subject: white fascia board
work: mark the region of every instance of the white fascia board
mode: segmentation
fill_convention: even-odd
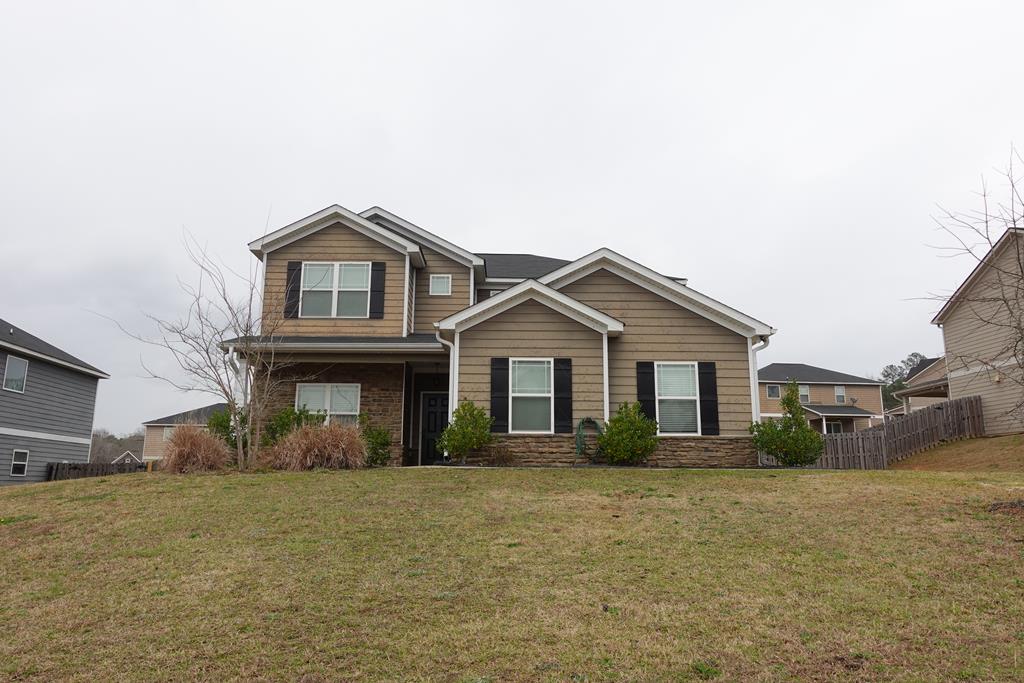
[[[463,331],[519,304],[532,299],[596,331],[614,336],[620,334],[624,327],[622,322],[566,295],[550,288],[534,280],[528,280],[491,297],[442,320],[437,324],[440,330]]]
[[[263,344],[253,344],[257,348],[266,348],[282,352],[309,351],[344,351],[390,353],[434,351],[439,352],[444,350],[441,344],[432,342],[391,344],[354,342],[350,343],[282,343],[272,342]]]
[[[812,382],[795,379],[793,380],[770,380],[758,379],[759,384],[785,385],[794,380],[799,385],[821,385],[828,386],[832,385],[845,386],[884,386],[885,382],[850,382],[846,381],[822,382]]]
[[[405,231],[414,239],[420,240],[464,265],[471,266],[484,266],[484,260],[480,257],[392,213],[377,206],[375,206],[360,212],[360,216],[368,220],[373,216],[378,216],[388,222],[395,231]]]
[[[777,331],[772,327],[672,279],[664,276],[610,249],[602,248],[539,278],[541,283],[558,289],[602,268],[621,276],[697,314],[712,320],[737,333],[746,336],[768,337]]]
[[[27,356],[82,373],[91,376],[101,379],[110,379],[109,375],[101,371],[91,369],[35,351],[13,344],[6,343],[0,340],[0,347],[18,356]]]
[[[419,245],[403,236],[365,219],[361,216],[339,205],[333,205],[307,217],[288,225],[249,243],[248,247],[253,254],[260,258],[265,254],[285,246],[316,232],[332,224],[332,219],[369,237],[403,254],[408,254],[417,267],[423,267],[424,263]]]

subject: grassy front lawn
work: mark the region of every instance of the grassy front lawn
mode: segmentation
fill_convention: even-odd
[[[990,502],[1024,497],[1024,474],[950,474],[894,472],[390,469],[358,472],[208,476],[129,475],[0,490],[0,627],[0,676],[29,680],[181,680],[185,679],[418,680],[1006,680],[1024,677],[1024,516],[987,512]]]
[[[1024,435],[1014,435],[971,439],[949,443],[909,457],[893,465],[894,469],[926,471],[1005,471],[1024,472]]]

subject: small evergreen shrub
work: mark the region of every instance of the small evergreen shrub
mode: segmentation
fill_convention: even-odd
[[[391,444],[392,440],[390,432],[385,428],[370,425],[368,417],[362,413],[359,418],[360,428],[366,452],[366,465],[370,467],[380,467],[388,465],[391,459]]]
[[[175,427],[165,448],[165,452],[159,470],[179,474],[224,470],[232,460],[232,453],[222,438],[194,425],[184,425]]]
[[[603,433],[597,436],[597,445],[599,450],[611,464],[624,465],[635,465],[644,463],[657,447],[657,423],[643,414],[640,404],[627,402],[622,404],[617,412],[608,422]]]
[[[484,409],[469,401],[462,401],[453,412],[453,419],[445,429],[437,443],[437,447],[446,452],[453,458],[458,458],[464,463],[467,454],[490,444],[493,440],[491,429],[493,418],[488,415]]]
[[[356,469],[366,466],[366,449],[358,426],[332,423],[325,425],[306,425],[298,428],[286,435],[267,451],[267,460],[266,465],[274,469],[297,471],[317,469]]]
[[[210,434],[218,437],[227,444],[230,449],[237,450],[237,443],[236,428],[229,408],[212,413],[208,419],[207,428]],[[247,420],[244,411],[239,411],[239,417],[243,426]]]
[[[799,390],[796,381],[790,381],[781,400],[783,415],[780,419],[750,424],[749,432],[753,435],[754,446],[760,451],[772,456],[783,466],[798,467],[814,464],[820,456],[824,447],[822,435],[810,427],[799,400]]]
[[[264,445],[272,446],[282,438],[299,428],[305,426],[319,426],[324,424],[325,420],[324,412],[313,413],[304,407],[297,410],[292,407],[287,407],[274,415],[267,421],[262,438]]]

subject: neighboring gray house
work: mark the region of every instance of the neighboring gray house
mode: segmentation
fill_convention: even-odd
[[[47,462],[89,462],[98,380],[110,377],[100,370],[9,323],[0,318],[0,485],[41,481],[45,480]]]

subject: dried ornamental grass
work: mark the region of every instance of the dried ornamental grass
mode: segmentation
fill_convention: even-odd
[[[322,468],[329,469],[358,469],[366,466],[366,450],[358,426],[333,423],[323,426],[303,426],[284,437],[268,452],[268,465],[275,469],[298,471]]]
[[[191,425],[182,425],[174,429],[166,446],[164,456],[160,465],[160,470],[175,473],[191,473],[223,470],[231,460],[232,454],[223,440],[198,427]]]

